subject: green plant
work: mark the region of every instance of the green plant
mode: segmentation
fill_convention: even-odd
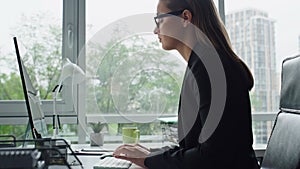
[[[90,125],[92,129],[94,132],[95,133],[100,133],[107,124],[105,123],[97,122],[99,123],[90,123]]]

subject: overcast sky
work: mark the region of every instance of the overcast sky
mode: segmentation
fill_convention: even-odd
[[[270,15],[268,16],[276,21],[275,25],[276,53],[278,62],[281,62],[283,58],[294,55],[299,52],[298,37],[300,34],[300,0],[225,0],[225,9],[226,13],[237,10],[248,8],[250,7],[265,11]],[[110,23],[123,17],[135,14],[150,13],[156,13],[156,5],[158,0],[116,0],[86,0],[87,4],[87,24],[93,24],[95,29],[100,29]],[[0,5],[0,18],[2,22],[0,29],[0,50],[4,48],[12,48],[12,40],[10,34],[12,34],[11,29],[12,27],[16,27],[16,23],[20,21],[20,15],[23,13],[30,16],[38,11],[47,11],[61,19],[62,15],[61,9],[62,7],[62,0],[7,0]]]

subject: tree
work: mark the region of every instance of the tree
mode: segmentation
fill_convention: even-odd
[[[56,84],[61,69],[62,59],[62,29],[60,25],[55,21],[46,13],[39,13],[28,17],[29,16],[22,15],[21,20],[17,27],[14,28],[14,32],[17,32],[16,36],[17,36],[19,43],[20,48],[25,47],[26,53],[21,53],[24,62],[26,66],[28,72],[32,79],[37,78],[37,81],[33,81],[35,86],[40,92],[41,99],[50,99],[51,97],[50,93]],[[18,70],[12,63],[16,63],[15,54],[10,53],[4,54],[3,58],[10,58],[5,60],[5,66],[9,68],[13,73],[6,75],[1,75],[0,80],[3,86],[5,84],[9,85],[2,89],[5,94],[0,99],[4,100],[11,99],[20,99],[25,98],[20,95],[23,92],[18,92],[19,96],[14,97],[17,95],[14,90],[18,91],[22,89],[20,84],[19,87],[12,90],[10,85],[13,83],[10,82],[13,78],[17,78]],[[13,57],[7,57],[9,56],[15,56]]]
[[[262,105],[262,101],[260,100],[255,92],[250,92],[250,98],[251,102],[252,112],[256,112],[261,110]]]
[[[181,85],[181,80],[185,66],[175,58],[170,59],[170,54],[162,50],[157,42],[150,41],[142,35],[134,35],[124,38],[118,38],[119,34],[123,34],[120,30],[126,31],[126,29],[117,27],[113,34],[115,38],[111,39],[109,42],[102,46],[98,43],[94,41],[88,42],[86,48],[87,58],[89,58],[86,72],[92,79],[87,84],[87,113],[96,114],[117,114],[125,116],[129,114],[156,114],[159,116],[164,113],[176,115]],[[142,124],[134,123],[130,125],[138,126],[142,134],[157,134],[162,131],[158,123],[146,123]],[[119,123],[117,129],[119,134],[123,125]],[[93,103],[95,99],[97,106]]]
[[[92,75],[93,85],[87,87],[87,104],[93,99],[96,99],[97,106],[101,113],[105,114],[114,113],[138,113],[142,114],[147,113],[171,113],[176,114],[179,95],[179,91],[181,86],[181,77],[184,73],[179,71],[181,65],[177,61],[165,59],[169,54],[161,50],[157,42],[150,42],[141,35],[133,35],[122,40],[117,39],[121,29],[117,27],[114,35],[116,37],[103,46],[96,43],[88,43],[87,55],[90,55],[91,62],[98,63],[92,66],[87,65],[86,70],[87,73],[96,70]],[[40,91],[41,99],[51,99],[51,91],[56,84],[61,69],[62,57],[62,30],[61,25],[54,22],[45,12],[31,16],[22,16],[22,20],[14,30],[17,34],[19,44],[26,48],[26,53],[21,53],[30,75],[34,80],[34,76],[38,76],[38,80],[39,84],[35,83],[36,88]],[[18,75],[18,71],[15,67],[11,67],[13,73],[0,76],[0,82],[2,94],[0,99],[23,99],[21,84]],[[88,112],[94,112],[95,105],[87,105]],[[8,66],[12,62],[16,63],[16,60],[8,60],[6,62]],[[149,123],[148,128],[156,128]],[[6,54],[5,57],[10,56],[15,54]],[[13,90],[11,84],[16,85]]]
[[[21,99],[24,99],[23,91],[21,86],[19,74],[18,76],[17,74],[13,72],[8,75],[6,74],[1,74],[0,77],[0,99],[3,100]]]
[[[23,15],[20,22],[17,27],[13,28],[13,32],[17,32],[15,36],[17,36],[20,49],[25,48],[26,53],[22,50],[21,56],[26,66],[28,72],[32,80],[38,77],[38,81],[33,81],[35,87],[40,93],[41,99],[50,99],[51,97],[50,93],[57,82],[61,67],[62,57],[62,30],[61,25],[57,24],[58,22],[53,20],[47,13],[40,13],[28,17]],[[17,66],[15,53],[2,53],[0,54],[3,59],[1,62],[1,66],[6,68],[10,71],[0,74],[0,100],[23,100],[24,98],[19,71]],[[0,125],[0,134],[12,134],[21,138],[24,136],[25,125]]]
[[[140,35],[134,35],[121,40],[113,39],[103,47],[96,43],[92,43],[88,44],[87,55],[91,58],[93,63],[98,62],[93,66],[87,66],[87,72],[95,72],[95,74],[90,76],[95,77],[97,82],[92,84],[92,85],[88,90],[88,100],[96,98],[98,107],[101,112],[95,112],[94,106],[88,106],[88,112],[109,114],[114,113],[151,113],[148,111],[155,111],[154,108],[158,108],[160,112],[176,114],[180,88],[181,87],[180,78],[184,75],[177,72],[172,72],[180,67],[179,63],[173,60],[163,59],[169,54],[161,50],[157,42],[149,42],[147,39]],[[159,107],[154,107],[153,104],[156,101],[164,104]],[[121,29],[116,29],[114,35],[118,36],[118,32]],[[170,72],[165,72],[166,68]],[[157,97],[154,95],[160,95]]]

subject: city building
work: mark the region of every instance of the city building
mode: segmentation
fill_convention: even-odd
[[[226,26],[233,48],[236,53],[248,66],[253,74],[255,82],[254,88],[252,89],[251,94],[252,109],[253,113],[266,113],[278,111],[279,103],[278,99],[279,97],[279,79],[276,69],[275,37],[275,20],[269,18],[266,12],[255,9],[246,9],[233,12],[226,15]],[[260,121],[253,123],[254,134],[255,136],[254,142],[257,144],[266,143],[270,134],[272,127],[272,122]]]

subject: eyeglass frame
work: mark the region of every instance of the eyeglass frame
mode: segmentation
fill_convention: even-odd
[[[159,14],[155,17],[154,16],[154,20],[156,24],[156,28],[159,28],[160,24],[157,20],[162,18],[171,16],[174,15],[172,16],[177,16],[183,13],[185,9],[181,10],[173,11],[167,13]]]

